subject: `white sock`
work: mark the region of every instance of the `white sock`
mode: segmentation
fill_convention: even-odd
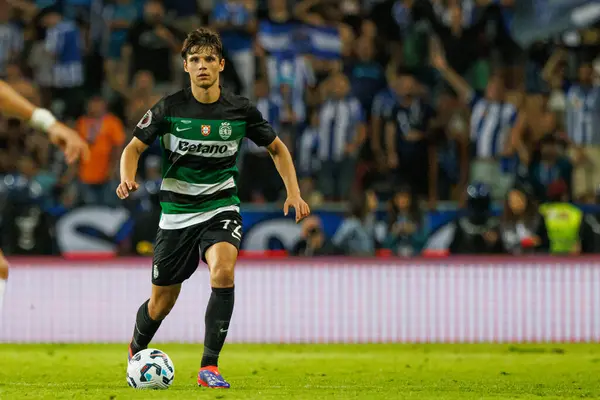
[[[7,280],[0,279],[0,313],[2,310],[3,301],[5,290],[6,290]]]

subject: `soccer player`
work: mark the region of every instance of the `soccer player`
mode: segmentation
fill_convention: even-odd
[[[34,128],[47,133],[52,143],[56,145],[62,149],[65,155],[66,161],[71,164],[81,157],[86,158],[89,156],[89,150],[87,145],[76,132],[56,120],[50,111],[45,109],[36,107],[18,93],[9,85],[0,79],[0,112],[9,117],[14,117],[26,121]],[[3,295],[5,290],[8,277],[8,262],[0,249],[0,310],[2,309]]]
[[[296,222],[310,214],[309,207],[301,197],[293,162],[289,151],[257,109],[248,99],[229,93],[219,85],[219,74],[224,68],[223,49],[219,35],[203,27],[188,34],[181,52],[184,70],[189,74],[191,86],[162,99],[148,111],[135,128],[133,138],[123,151],[120,168],[121,182],[116,191],[119,198],[124,199],[139,187],[135,180],[140,154],[159,137],[163,153],[163,178],[160,194],[162,212],[154,252],[152,274],[152,289],[150,297],[138,310],[132,339],[128,351],[129,359],[141,350],[146,349],[164,319],[172,309],[180,292],[182,283],[194,273],[201,258],[208,266],[212,291],[206,310],[204,350],[197,381],[200,386],[215,388],[230,388],[218,370],[218,358],[225,341],[234,306],[234,269],[241,239],[242,224],[236,187],[237,175],[236,161],[242,138],[247,137],[257,144],[267,148],[288,191],[283,211],[287,215],[290,206],[295,209]]]

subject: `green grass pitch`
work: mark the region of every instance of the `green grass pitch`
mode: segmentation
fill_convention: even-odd
[[[170,354],[177,370],[173,386],[168,391],[143,391],[129,388],[125,381],[126,345],[0,345],[0,399],[261,399],[532,399],[565,399],[600,398],[600,345],[305,345],[226,345],[220,363],[221,372],[232,385],[231,390],[215,390],[197,387],[195,378],[202,349],[201,345],[159,344],[154,346]]]

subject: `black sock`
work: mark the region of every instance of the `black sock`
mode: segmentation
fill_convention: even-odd
[[[201,363],[201,367],[210,366],[217,366],[219,354],[224,344],[232,315],[234,304],[234,287],[229,288],[212,288],[211,296],[207,306],[205,318],[205,330],[204,351]]]
[[[150,342],[156,333],[162,322],[163,321],[156,321],[151,318],[149,314],[148,307],[149,300],[148,300],[140,306],[137,313],[131,346],[133,354],[147,348]]]

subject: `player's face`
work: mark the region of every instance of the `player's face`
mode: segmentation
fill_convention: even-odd
[[[200,49],[192,54],[188,54],[184,63],[184,69],[190,76],[191,83],[201,88],[205,89],[209,88],[218,83],[219,79],[219,74],[224,70],[224,59],[220,59],[211,49]]]

